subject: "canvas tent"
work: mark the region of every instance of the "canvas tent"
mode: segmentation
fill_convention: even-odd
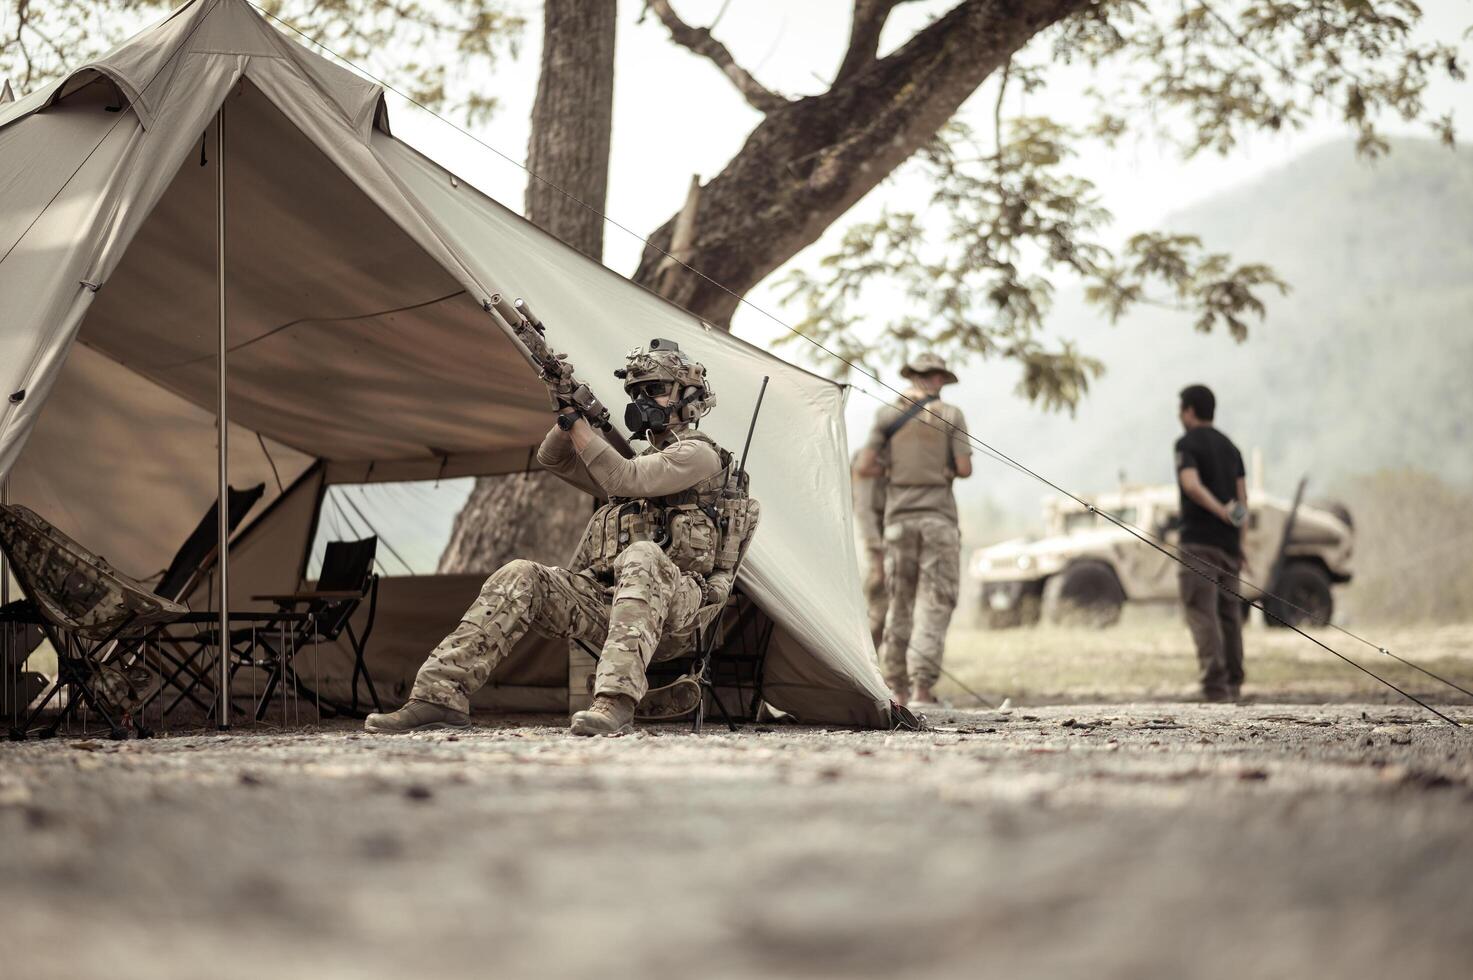
[[[158,569],[217,493],[216,423],[221,311],[216,234],[223,229],[229,479],[236,487],[265,481],[269,500],[231,544],[230,605],[248,608],[251,595],[291,588],[301,581],[325,486],[514,473],[525,469],[548,424],[545,396],[519,344],[481,309],[492,292],[528,297],[571,360],[605,380],[627,350],[656,336],[673,338],[708,366],[722,404],[702,425],[727,447],[740,446],[762,375],[772,377],[749,464],[765,515],[740,584],[776,626],[765,670],[768,701],[812,721],[880,726],[889,723],[888,695],[875,666],[856,572],[842,413],[844,389],[717,331],[558,242],[392,136],[380,88],[286,39],[243,0],[195,0],[141,35],[55,84],[0,106],[0,443],[0,477],[9,476],[9,493],[132,575]],[[386,578],[370,664],[397,689],[476,592],[478,576]],[[567,674],[554,658],[517,657],[494,677],[490,690],[566,697]],[[224,222],[217,222],[217,188],[223,172]]]

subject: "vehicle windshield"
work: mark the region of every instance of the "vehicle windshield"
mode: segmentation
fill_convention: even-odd
[[[1108,524],[1103,517],[1088,511],[1078,511],[1064,515],[1064,534],[1071,534],[1104,526]],[[1119,520],[1132,525],[1137,524],[1139,515],[1137,507],[1121,507],[1112,512]]]

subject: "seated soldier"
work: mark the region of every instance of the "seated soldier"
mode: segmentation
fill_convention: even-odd
[[[716,403],[703,366],[692,361],[670,340],[657,340],[629,354],[626,368],[616,372],[632,402],[624,416],[632,438],[650,440],[650,449],[632,459],[623,458],[574,408],[564,405],[537,453],[539,463],[573,485],[608,500],[591,518],[569,569],[514,559],[492,575],[457,628],[436,647],[419,671],[408,704],[393,713],[369,715],[365,727],[369,732],[396,733],[469,725],[469,700],[528,630],[600,646],[592,706],[572,716],[571,732],[580,736],[630,731],[636,707],[648,688],[645,673],[658,648],[662,658],[686,654],[697,631],[719,615],[734,585],[735,569],[756,525],[759,510],[739,483],[735,459],[694,426]]]

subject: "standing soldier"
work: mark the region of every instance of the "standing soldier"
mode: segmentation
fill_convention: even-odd
[[[1247,510],[1245,471],[1241,454],[1230,438],[1215,427],[1215,395],[1204,385],[1190,385],[1180,392],[1178,417],[1186,433],[1175,444],[1175,462],[1180,490],[1181,525],[1180,546],[1187,566],[1179,571],[1179,586],[1187,621],[1197,651],[1202,698],[1209,701],[1238,700],[1244,677],[1240,600],[1232,593],[1240,591],[1237,575],[1244,564],[1242,537]]]
[[[958,380],[938,354],[922,353],[903,367],[901,373],[912,385],[897,404],[881,408],[860,459],[860,474],[887,478],[884,514],[884,572],[889,601],[880,656],[885,679],[899,703],[925,707],[934,703],[933,687],[940,674],[946,633],[959,591],[960,536],[957,509],[951,485],[955,478],[968,478],[972,472],[972,451],[963,414],[957,407],[940,401],[941,388]]]
[[[759,519],[757,505],[738,484],[736,460],[694,425],[716,404],[703,366],[690,360],[674,342],[658,339],[629,354],[626,367],[617,372],[631,401],[624,419],[633,439],[648,439],[652,447],[632,460],[620,456],[573,406],[564,406],[538,451],[539,462],[564,480],[608,501],[591,518],[570,568],[552,567],[521,559],[509,562],[490,577],[458,626],[439,644],[419,671],[408,704],[391,714],[370,714],[364,727],[371,732],[396,733],[469,725],[469,699],[528,630],[601,646],[592,706],[574,715],[570,729],[575,736],[628,732],[638,703],[647,691],[646,668],[652,660],[678,656],[689,650],[695,632],[720,614],[733,586],[735,570]]]
[[[883,523],[885,492],[885,478],[864,476],[858,469],[862,450],[855,454],[852,467],[853,504],[855,519],[865,556],[865,574],[863,589],[867,606],[869,627],[876,650],[880,649],[888,607],[888,598],[884,570]]]

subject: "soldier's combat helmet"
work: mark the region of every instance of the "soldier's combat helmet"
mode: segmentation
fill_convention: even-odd
[[[624,387],[632,402],[638,404],[648,382],[665,382],[672,386],[672,400],[667,410],[670,425],[691,424],[704,416],[716,405],[716,396],[709,383],[704,366],[683,353],[676,342],[657,338],[644,347],[634,349],[628,353],[626,366],[615,371],[615,376],[623,381]]]

